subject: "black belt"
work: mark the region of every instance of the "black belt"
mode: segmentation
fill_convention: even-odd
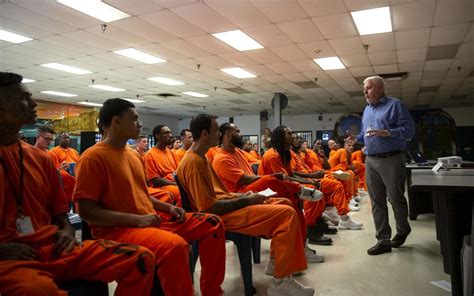
[[[397,151],[392,151],[383,153],[375,154],[368,155],[368,156],[378,158],[385,158],[401,154],[405,153],[405,151],[399,150],[395,150]]]

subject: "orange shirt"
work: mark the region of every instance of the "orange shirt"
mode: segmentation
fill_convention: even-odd
[[[47,152],[55,156],[52,156],[53,161],[56,161],[55,166],[57,168],[59,167],[62,162],[68,162],[66,163],[73,162],[77,162],[79,159],[79,154],[75,149],[68,147],[70,148],[65,149],[60,147],[61,146],[57,146]]]
[[[237,149],[241,151],[242,151],[243,154],[248,163],[252,165],[253,164],[260,164],[261,161],[257,158],[252,155],[251,153],[246,151],[239,148],[235,148]]]
[[[0,154],[7,168],[7,171],[0,163],[0,242],[14,242],[25,243],[31,246],[39,246],[56,242],[55,234],[59,227],[52,225],[52,218],[60,214],[64,214],[68,212],[68,207],[64,193],[61,187],[57,171],[53,165],[51,158],[43,151],[21,141],[20,141],[23,152],[24,176],[23,201],[22,204],[24,215],[30,217],[35,232],[32,234],[20,236],[16,228],[16,220],[18,216],[18,207],[13,190],[19,191],[20,177],[19,147],[18,143],[7,146],[0,147]],[[15,189],[12,188],[7,176],[6,171],[14,184]]]
[[[337,152],[337,149],[330,149],[329,158],[331,158],[333,154]]]
[[[356,161],[360,163],[365,163],[365,158],[362,151],[361,150],[357,150],[357,151],[352,152],[351,157],[352,161]]]
[[[214,158],[221,149],[219,146],[214,146],[209,149],[205,156],[206,156],[211,164],[213,163]]]
[[[188,194],[192,208],[199,211],[204,211],[210,208],[220,199],[227,199],[232,197],[232,195],[227,189],[220,179],[208,160],[191,151],[188,151],[183,158],[177,171],[177,175],[181,184],[186,190]]]
[[[142,158],[144,158],[144,157],[146,153],[144,150],[143,152],[137,149],[135,149]]]
[[[260,175],[267,175],[275,173],[279,173],[281,172],[290,176],[294,175],[293,169],[290,161],[289,165],[284,165],[282,160],[279,154],[274,148],[270,148],[264,154],[258,171]]]
[[[309,169],[304,163],[301,157],[296,153],[292,150],[290,150],[291,156],[291,165],[294,170],[303,173],[310,173],[309,170]]]
[[[187,151],[183,148],[181,148],[177,150],[174,150],[173,149],[178,165],[184,156],[186,152]]]
[[[344,148],[340,148],[328,159],[332,171],[341,170],[345,171],[349,169],[349,166],[351,162],[347,152]]]
[[[146,153],[144,158],[145,162],[146,172],[149,180],[156,178],[162,178],[166,179],[170,181],[174,181],[173,173],[175,172],[178,166],[178,162],[175,155],[169,148],[165,148],[164,150],[154,147]]]
[[[239,149],[235,149],[233,153],[227,151],[221,148],[221,151],[216,155],[212,164],[214,169],[226,187],[230,192],[240,192],[238,191],[246,185],[238,184],[239,180],[245,175],[251,176],[255,175],[250,165],[245,158],[243,151]]]
[[[73,199],[76,202],[82,199],[89,199],[94,201],[99,205],[104,208],[115,211],[142,215],[155,213],[148,193],[145,170],[143,161],[137,152],[132,149],[127,147],[123,148],[119,148],[100,142],[86,150],[81,157],[77,165],[76,172],[76,182]],[[106,232],[112,229],[112,227],[99,227],[91,225],[94,235],[100,237]]]
[[[310,149],[306,149],[306,152],[304,156],[304,160],[308,167],[314,172],[322,170],[324,170],[323,166],[324,162],[321,156],[312,150]]]
[[[251,150],[249,153],[255,158],[259,160],[261,160],[261,158],[260,154],[258,154],[255,150]]]

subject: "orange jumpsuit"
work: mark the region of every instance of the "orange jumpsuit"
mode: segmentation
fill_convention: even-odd
[[[144,158],[145,162],[146,172],[149,182],[149,186],[153,187],[151,180],[155,178],[162,178],[174,182],[173,174],[176,170],[178,166],[178,161],[174,153],[169,148],[161,149],[156,148],[158,147],[154,147],[147,151]],[[172,195],[176,204],[181,205],[180,195],[178,187],[175,185],[167,185],[160,187],[162,190],[169,191]]]
[[[159,227],[138,228],[125,226],[103,227],[91,224],[92,234],[96,237],[115,240],[120,242],[137,244],[149,248],[155,255],[158,275],[165,295],[193,295],[192,281],[189,270],[189,251],[188,242],[199,240],[199,251],[201,266],[201,279],[200,284],[202,295],[218,295],[222,293],[220,286],[223,282],[225,270],[225,243],[224,226],[221,220],[215,215],[196,213],[186,213],[186,220],[182,223],[174,222],[168,213],[155,212],[147,190],[145,170],[142,160],[139,155],[129,148],[120,149],[102,142],[90,148],[82,155],[77,168],[77,181],[74,196],[76,202],[82,199],[89,199],[94,201],[102,207],[114,211],[140,215],[158,214],[163,219]]]
[[[221,149],[219,146],[216,146],[209,148],[208,153],[207,151],[206,156],[211,164],[213,163],[214,158]]]
[[[367,192],[367,186],[365,180],[365,156],[364,156],[362,151],[361,150],[357,150],[357,151],[352,152],[351,156],[352,162],[356,170],[356,174],[358,175],[359,179],[358,188],[364,188]]]
[[[246,151],[238,148],[235,149],[238,150],[242,151],[242,153],[246,160],[250,165],[256,164],[260,164],[261,161],[259,159],[249,152]]]
[[[57,146],[52,149],[48,151],[53,161],[54,166],[58,169],[63,162],[72,163],[70,162],[76,163],[79,159],[79,155],[77,151],[73,148],[69,148],[65,149],[59,146]],[[75,177],[71,175],[65,170],[60,170],[60,174],[62,178],[62,183],[65,194],[68,201],[71,201],[75,183]]]
[[[256,153],[258,152],[252,149],[249,153],[255,158],[259,160],[261,160],[261,157],[259,153]]]
[[[357,189],[356,176],[354,171],[350,170],[349,167],[351,163],[350,156],[348,156],[348,152],[343,148],[339,148],[328,160],[331,167],[332,172],[339,170],[349,173],[352,176],[348,180],[342,181],[346,193],[346,197],[348,201],[354,196],[358,195]]]
[[[20,235],[15,225],[18,215],[18,205],[14,196],[20,183],[20,171],[19,148],[18,144],[0,147],[0,153],[5,164],[0,166],[0,243],[14,243],[25,244],[35,249],[38,255],[37,260],[32,261],[22,260],[0,260],[0,294],[5,295],[67,295],[66,291],[59,290],[54,281],[80,279],[110,282],[116,280],[118,284],[115,295],[149,295],[152,286],[154,271],[154,255],[145,248],[132,245],[126,245],[104,240],[86,240],[82,246],[75,246],[71,252],[63,252],[57,256],[53,255],[53,248],[57,239],[56,234],[58,227],[52,224],[52,220],[55,216],[66,214],[68,209],[64,194],[60,187],[58,175],[50,158],[42,151],[28,144],[21,142],[23,152],[24,176],[25,184],[22,205],[24,215],[30,218],[34,229],[32,234]]]
[[[225,214],[220,216],[224,222],[226,230],[254,236],[260,236],[272,239],[270,252],[275,261],[275,277],[280,278],[288,276],[295,272],[303,270],[307,268],[302,237],[298,227],[298,218],[294,210],[291,206],[283,204],[270,204],[251,205]],[[232,198],[233,194],[229,192],[212,167],[208,160],[189,150],[182,160],[177,172],[180,181],[190,198],[190,202],[193,208],[200,211],[205,211],[212,207],[218,200]]]
[[[181,148],[177,150],[173,150],[174,153],[178,164],[178,166],[180,162],[186,152],[187,151],[183,148]]]

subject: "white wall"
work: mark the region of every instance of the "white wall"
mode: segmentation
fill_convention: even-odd
[[[142,114],[141,113],[139,118],[143,126],[142,129],[142,134],[151,135],[154,127],[159,124],[164,124],[168,126],[171,130],[174,136],[175,135],[179,135],[180,130],[179,127],[179,122],[178,118],[164,116],[162,115]]]
[[[474,107],[466,107],[464,108],[444,108],[443,110],[452,116],[455,121],[457,127],[458,126],[474,126]]]

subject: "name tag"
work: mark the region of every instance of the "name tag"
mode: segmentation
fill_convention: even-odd
[[[34,233],[34,228],[32,224],[31,218],[28,216],[26,216],[22,218],[20,217],[16,219],[16,227],[18,232],[21,236],[28,235]]]

